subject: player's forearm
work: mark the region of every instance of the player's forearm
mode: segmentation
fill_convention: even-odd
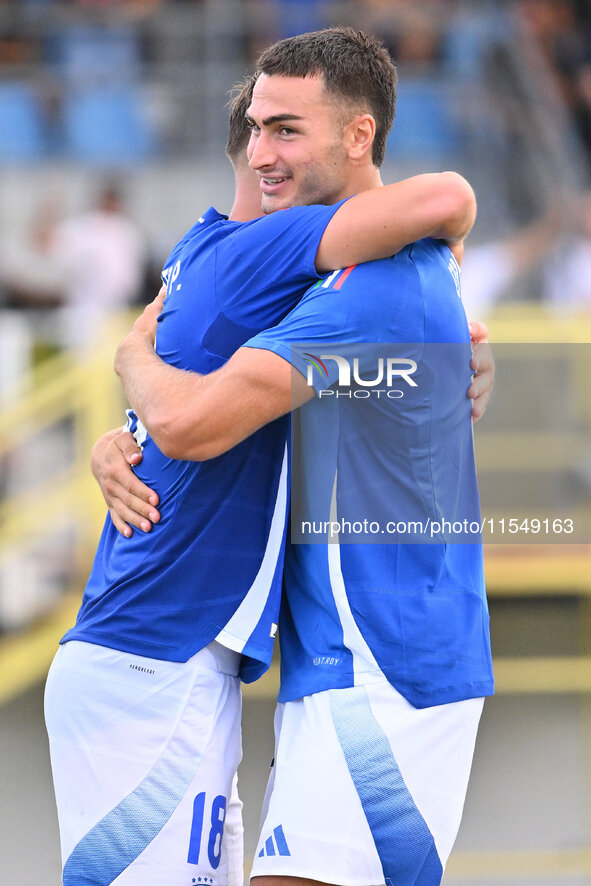
[[[154,351],[151,338],[133,329],[119,346],[115,358],[115,370],[120,377],[128,400],[161,452],[170,458],[201,461],[217,456],[243,438],[236,435],[236,428],[240,426],[237,414],[239,410],[232,395],[217,392],[219,373],[213,373],[206,376],[172,367],[164,362]]]
[[[439,194],[438,188],[434,187],[430,200],[426,200],[426,209],[434,225],[433,231],[428,235],[438,239],[447,240],[450,244],[462,242],[472,229],[476,218],[477,207],[475,194],[470,184],[461,176],[454,172],[439,173]]]
[[[229,450],[269,422],[288,412],[313,396],[313,391],[299,373],[293,374],[290,364],[277,355],[265,350],[242,348],[221,368],[205,376],[177,369],[166,364],[155,354],[150,337],[132,330],[119,346],[115,360],[115,368],[123,383],[128,399],[159,449],[170,458],[201,461],[213,458]]]
[[[388,245],[400,248],[423,237],[431,237],[456,242],[464,239],[473,226],[476,215],[476,202],[473,190],[467,181],[457,173],[449,171],[421,175],[384,187],[383,194],[370,192],[373,204],[381,197],[374,208],[372,204],[374,220],[370,226],[374,228],[375,248],[386,249]]]
[[[187,373],[166,364],[154,351],[151,340],[146,336],[132,330],[118,347],[115,358],[115,370],[120,377],[129,402],[159,448],[169,456],[170,433],[183,433],[183,428],[177,428],[177,416],[184,414],[186,404],[194,395],[194,388],[199,386],[202,377],[194,373]]]
[[[476,201],[472,188],[463,177],[453,172],[420,175],[381,188],[377,188],[358,194],[340,207],[328,225],[319,246],[316,259],[317,270],[322,271],[387,257],[396,253],[406,245],[424,237],[445,239],[452,243],[462,241],[473,225],[476,214]]]

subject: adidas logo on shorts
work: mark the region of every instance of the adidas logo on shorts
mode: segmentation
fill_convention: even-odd
[[[289,856],[291,855],[285,838],[282,826],[280,825],[275,827],[272,833],[265,842],[264,846],[259,853],[259,857],[280,855],[281,856]]]

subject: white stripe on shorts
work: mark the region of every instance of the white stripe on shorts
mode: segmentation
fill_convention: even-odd
[[[217,886],[227,882],[228,848],[224,835],[224,822],[231,795],[232,783],[241,754],[240,722],[241,704],[236,654],[216,644],[204,649],[186,663],[169,662],[133,655],[79,641],[70,641],[59,649],[49,674],[46,691],[46,714],[62,846],[63,886],[137,886],[170,886],[170,882],[191,882],[192,877]],[[231,828],[241,842],[239,821]]]
[[[279,706],[276,719],[278,730],[275,763],[269,785],[261,834],[251,876],[291,876],[348,886],[438,886],[459,827],[483,700],[475,699],[424,709],[414,709],[386,680],[368,685],[325,691]]]

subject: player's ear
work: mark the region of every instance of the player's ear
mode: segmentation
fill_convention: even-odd
[[[352,161],[358,162],[366,158],[369,152],[371,156],[371,150],[375,135],[376,124],[374,118],[369,114],[364,114],[356,117],[345,127],[344,134],[344,145],[349,157]]]

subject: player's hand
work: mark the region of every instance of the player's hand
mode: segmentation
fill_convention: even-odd
[[[146,532],[150,531],[153,523],[157,523],[161,517],[157,507],[159,500],[157,493],[147,487],[134,473],[131,466],[139,463],[143,456],[131,433],[118,429],[102,436],[94,445],[91,457],[91,467],[109,510],[114,526],[124,537],[131,537],[134,527]]]
[[[469,326],[473,348],[473,355],[471,366],[474,371],[474,377],[467,395],[473,402],[471,415],[474,422],[478,421],[484,414],[491,396],[494,383],[495,365],[491,349],[488,343],[488,329],[485,324],[478,321],[470,321]]]
[[[154,300],[148,304],[141,315],[135,322],[132,327],[132,333],[140,334],[149,340],[153,347],[156,334],[158,316],[161,314],[167,287],[163,286]]]

